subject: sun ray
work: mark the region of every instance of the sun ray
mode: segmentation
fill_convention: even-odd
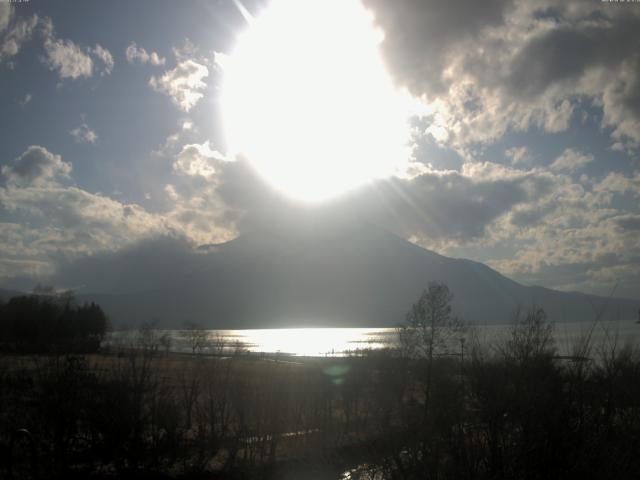
[[[239,0],[233,0],[233,2],[236,7],[248,25],[252,25],[254,18],[253,16]]]

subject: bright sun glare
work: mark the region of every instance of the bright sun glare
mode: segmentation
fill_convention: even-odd
[[[407,159],[408,113],[406,96],[396,90],[383,64],[378,47],[384,35],[374,27],[373,16],[356,0],[272,0],[266,9],[255,18],[249,18],[249,27],[238,39],[234,51],[223,63],[222,109],[227,139],[232,154],[244,154],[270,184],[291,197],[306,201],[317,201],[329,198],[368,181],[401,172]]]

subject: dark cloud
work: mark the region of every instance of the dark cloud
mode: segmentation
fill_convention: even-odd
[[[506,84],[513,95],[519,97],[534,97],[541,94],[557,83],[577,80],[591,67],[614,68],[631,55],[636,56],[640,48],[640,39],[634,32],[640,31],[640,17],[631,16],[610,20],[603,21],[598,25],[575,23],[550,30],[545,34],[533,39],[520,50],[510,65],[510,73],[506,79]]]
[[[412,0],[391,1],[387,0],[365,0],[365,4],[373,10],[377,24],[386,32],[382,46],[386,59],[400,83],[408,85],[414,93],[441,93],[444,87],[443,72],[456,57],[465,57],[465,64],[476,77],[488,81],[504,82],[514,96],[531,97],[540,94],[556,82],[578,78],[591,66],[612,67],[638,53],[640,40],[634,32],[640,31],[640,17],[632,11],[606,10],[599,3],[591,5],[581,2],[578,8],[572,3],[535,9],[518,9],[512,0],[500,0],[473,2],[458,0],[445,2]],[[504,32],[514,34],[515,45],[522,44],[522,39],[527,39],[515,55],[503,57],[508,61],[507,77],[498,79],[503,70],[492,64],[504,44],[498,40],[482,37],[483,31],[489,27],[503,26],[508,16],[513,28],[522,28],[521,32]],[[523,29],[535,27],[536,22],[546,22],[547,26],[536,36]],[[517,18],[524,14],[531,18]]]
[[[628,112],[634,116],[634,118],[640,119],[640,54],[639,52],[634,58],[630,66],[631,71],[636,73],[626,84],[621,96],[622,96],[621,103],[622,107]],[[640,43],[638,41],[637,51],[640,52]],[[637,27],[640,30],[640,21]]]
[[[610,129],[614,139],[628,138],[640,144],[640,38],[634,33],[640,30],[640,11],[631,4],[611,6],[605,2],[568,1],[563,3],[504,1],[476,2],[454,1],[446,2],[407,0],[396,2],[385,0],[365,0],[385,34],[382,50],[391,71],[398,83],[406,86],[415,94],[441,101],[442,126],[448,131],[448,145],[463,149],[476,142],[489,143],[496,141],[510,129],[522,131],[536,126],[552,133],[568,129],[578,97],[587,99],[603,111],[602,126]]]
[[[623,215],[625,216],[620,216],[614,219],[616,224],[619,229],[625,232],[640,232],[640,215]]]
[[[549,187],[546,180],[524,176],[511,179],[487,179],[480,181],[453,171],[445,173],[425,173],[412,179],[391,178],[370,183],[331,201],[317,205],[306,205],[291,201],[271,188],[244,161],[228,164],[220,173],[222,181],[217,194],[236,211],[245,212],[238,224],[240,232],[267,227],[295,232],[298,228],[308,228],[310,223],[316,228],[326,222],[331,223],[364,219],[380,225],[397,234],[406,238],[412,235],[419,235],[438,240],[465,242],[484,236],[486,226],[519,203],[529,200],[532,191],[539,195]]]
[[[399,83],[406,85],[412,91],[417,94],[441,91],[444,87],[442,75],[447,62],[447,57],[461,42],[472,38],[485,28],[502,23],[505,10],[511,2],[507,0],[488,0],[480,2],[461,0],[440,1],[436,0],[365,0],[364,4],[373,11],[377,24],[385,31],[385,39],[381,45],[386,60]]]
[[[517,227],[531,227],[536,225],[549,213],[556,207],[552,204],[548,204],[543,206],[536,206],[519,210],[513,212],[510,219],[511,224]]]
[[[27,150],[14,160],[13,165],[7,165],[2,167],[2,173],[7,179],[9,183],[16,184],[32,184],[41,183],[53,179],[56,175],[67,176],[71,171],[71,164],[63,161],[61,157],[50,152],[44,147],[31,145]]]
[[[413,135],[412,156],[416,161],[430,166],[435,170],[460,170],[465,160],[454,150],[440,145],[433,135],[428,133],[430,128],[437,125],[432,117],[413,118],[412,125],[415,133]]]
[[[476,181],[455,172],[444,174],[424,174],[410,180],[393,179],[379,182],[367,190],[360,199],[355,199],[356,205],[370,217],[403,236],[418,235],[425,236],[434,240],[446,240],[464,243],[483,236],[486,228],[492,221],[510,210],[513,206],[526,200],[528,196],[521,180],[506,180]]]

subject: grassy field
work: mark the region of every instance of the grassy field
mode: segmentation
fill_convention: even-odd
[[[305,469],[334,472],[361,460],[358,443],[377,432],[366,433],[360,417],[357,428],[350,416],[355,407],[339,400],[365,379],[351,380],[363,359],[265,358],[247,355],[224,357],[124,350],[107,354],[6,356],[0,357],[0,370],[3,380],[1,425],[4,448],[11,443],[11,433],[25,427],[38,445],[38,469],[64,474],[122,476],[151,471],[177,477],[219,475],[233,476],[239,473]],[[22,470],[28,472],[31,460],[23,447],[15,447],[13,455],[21,458]],[[348,429],[337,426],[352,421]],[[364,398],[355,398],[355,402],[363,403]]]
[[[339,358],[305,358],[241,353],[228,356],[172,354],[148,343],[92,354],[0,355],[0,476],[31,479],[36,471],[40,478],[360,478],[365,479],[638,478],[640,470],[640,354],[636,346],[611,343],[576,345],[576,356],[557,356],[549,327],[540,322],[516,325],[512,335],[492,349],[470,339],[462,355],[412,356],[399,351],[373,351],[359,356]]]

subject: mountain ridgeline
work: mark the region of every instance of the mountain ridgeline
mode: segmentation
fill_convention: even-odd
[[[417,246],[370,224],[350,224],[332,228],[303,228],[291,231],[264,228],[243,235],[227,243],[203,246],[195,250],[178,240],[167,238],[142,243],[121,252],[84,259],[61,268],[58,281],[70,285],[81,285],[79,300],[96,302],[103,307],[116,326],[125,323],[136,326],[139,322],[155,319],[165,328],[178,327],[186,321],[198,322],[210,328],[337,327],[391,327],[402,322],[410,306],[431,281],[446,283],[454,295],[453,312],[465,322],[481,324],[510,322],[517,307],[542,306],[552,321],[591,321],[602,309],[607,319],[636,319],[640,301],[600,297],[520,285],[483,264],[469,260],[449,258]]]

